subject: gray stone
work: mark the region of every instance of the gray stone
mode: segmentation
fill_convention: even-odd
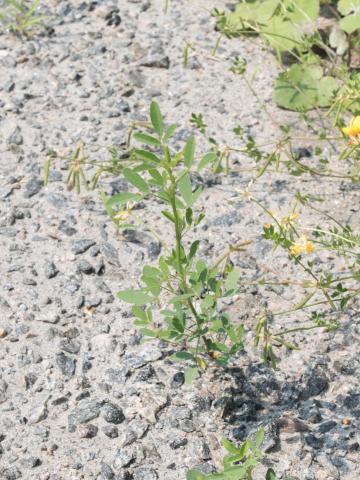
[[[147,246],[147,251],[149,256],[151,260],[156,260],[160,254],[161,252],[161,243],[157,241],[151,241]]]
[[[56,364],[59,369],[64,376],[70,377],[74,375],[76,367],[76,360],[72,359],[72,358],[67,356],[62,352],[56,354]]]
[[[133,477],[134,480],[156,480],[159,478],[158,475],[155,470],[146,468],[139,468],[135,470]]]
[[[118,469],[126,467],[134,460],[135,456],[133,450],[128,448],[122,448],[117,450],[113,463],[113,468]]]
[[[140,61],[139,60],[139,65],[141,66],[153,68],[158,68],[169,69],[170,65],[170,60],[168,56],[163,52],[156,52],[152,53],[150,52],[147,56],[147,57]]]
[[[178,372],[176,373],[175,373],[171,381],[171,387],[175,389],[177,389],[181,387],[184,384],[185,380],[185,376],[183,372]]]
[[[55,277],[59,272],[59,271],[56,266],[53,262],[46,262],[44,267],[45,275],[47,279],[51,279]]]
[[[94,240],[88,239],[80,239],[82,240],[77,240],[72,243],[72,252],[75,254],[81,254],[85,252],[96,243]]]
[[[61,208],[67,207],[67,201],[66,197],[63,194],[52,192],[47,195],[47,199],[52,205],[58,209],[63,209]]]
[[[25,189],[23,195],[26,198],[30,198],[38,193],[44,185],[43,180],[36,177],[32,177],[25,185]]]
[[[115,474],[110,465],[103,463],[101,467],[101,473],[104,480],[111,480],[115,478]]]
[[[16,466],[11,466],[13,467],[5,467],[0,469],[0,478],[3,480],[16,480],[22,477],[22,473],[21,472]]]
[[[129,427],[128,427],[121,437],[119,443],[121,447],[124,447],[130,445],[135,442],[138,438],[135,432]]]
[[[119,435],[118,428],[114,425],[107,425],[102,428],[103,433],[108,437],[112,439],[117,438]]]
[[[94,268],[87,260],[83,259],[77,264],[77,269],[82,273],[86,274],[90,274],[94,273]]]
[[[7,140],[7,144],[10,145],[14,145],[19,146],[23,144],[23,137],[21,131],[21,129],[17,126],[15,129],[8,138]]]
[[[27,469],[34,468],[41,465],[41,461],[40,458],[32,456],[28,457],[25,457],[20,460],[20,464],[22,467]]]
[[[111,403],[107,403],[101,408],[101,412],[102,416],[106,422],[115,424],[119,424],[123,422],[125,418],[124,414],[121,408]]]
[[[65,220],[61,221],[58,227],[59,230],[63,233],[68,236],[72,236],[77,233],[77,230],[69,225]]]
[[[170,448],[175,450],[181,447],[186,445],[188,442],[187,438],[183,437],[177,437],[169,443]]]
[[[119,255],[118,257],[118,252],[115,247],[111,244],[107,242],[100,245],[100,249],[101,253],[109,263],[115,266],[120,266]]]
[[[78,429],[79,437],[82,438],[93,438],[97,435],[98,431],[98,427],[92,424],[81,424],[83,425],[79,425]]]
[[[73,354],[78,354],[80,350],[81,344],[77,341],[73,339],[65,339],[60,342],[60,348],[68,353]]]
[[[72,412],[68,417],[69,427],[80,424],[86,423],[98,417],[100,413],[100,407],[99,403],[91,400],[82,400],[80,403]]]

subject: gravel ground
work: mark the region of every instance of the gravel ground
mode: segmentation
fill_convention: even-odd
[[[336,331],[296,336],[300,351],[279,352],[279,368],[274,372],[262,364],[260,354],[253,349],[251,330],[266,301],[271,308],[290,306],[302,292],[295,289],[244,287],[242,294],[227,306],[236,321],[246,324],[246,348],[226,371],[211,369],[190,387],[184,385],[183,366],[168,361],[171,348],[154,342],[141,344],[128,307],[115,298],[117,290],[136,285],[143,262],[153,262],[160,253],[159,244],[145,231],[126,238],[116,235],[96,192],[77,195],[65,187],[66,171],[60,161],[51,172],[47,188],[42,181],[43,164],[49,148],[66,155],[82,138],[98,155],[97,145],[123,144],[129,122],[146,118],[149,102],[156,97],[168,119],[181,125],[175,140],[180,142],[190,134],[189,113],[203,113],[210,132],[223,142],[233,142],[232,128],[240,124],[258,138],[272,138],[277,131],[265,118],[240,77],[228,72],[233,58],[238,55],[248,60],[249,70],[257,70],[256,88],[278,121],[296,122],[296,116],[276,109],[271,102],[272,81],[278,71],[274,59],[257,44],[245,39],[221,42],[217,61],[208,56],[216,38],[209,10],[223,2],[172,0],[169,15],[162,15],[162,0],[83,1],[47,1],[50,28],[42,35],[23,42],[3,31],[0,37],[0,198],[0,479],[51,480],[105,479],[162,480],[184,479],[187,469],[196,466],[209,473],[220,467],[223,454],[219,441],[223,435],[238,441],[265,424],[265,464],[272,465],[282,479],[287,473],[300,480],[359,480],[359,431],[360,406],[358,341],[359,337],[359,304],[355,301],[339,319],[342,326]],[[261,272],[296,275],[281,252],[271,252],[271,246],[260,237],[265,218],[254,206],[240,200],[228,201],[249,182],[249,173],[233,173],[229,178],[197,177],[206,188],[201,201],[207,212],[207,221],[197,233],[203,241],[200,254],[213,259],[230,243],[252,239],[249,249],[233,258],[245,279],[257,279]],[[252,192],[273,210],[287,212],[295,190],[323,194],[333,215],[359,228],[359,190],[338,182],[307,178],[301,181],[280,175],[262,178]],[[139,213],[166,238],[167,229],[159,214],[160,206],[153,203]],[[196,46],[186,69],[182,65],[182,48],[187,40]],[[103,185],[108,194],[127,187],[119,179],[106,179]],[[336,258],[327,253],[315,256],[320,268],[325,262],[330,268],[338,266]],[[238,157],[238,165],[246,169],[249,159]],[[314,225],[316,217],[307,215],[302,222]],[[295,318],[283,318],[278,326],[293,322]],[[254,479],[262,479],[265,466],[260,468]]]

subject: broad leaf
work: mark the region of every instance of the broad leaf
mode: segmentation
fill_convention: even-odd
[[[184,163],[188,169],[192,166],[194,160],[195,148],[195,139],[192,135],[188,140],[184,148],[183,155],[184,153]]]
[[[150,106],[150,114],[151,122],[154,128],[154,129],[158,134],[161,137],[163,133],[164,129],[163,118],[161,113],[160,108],[157,102],[153,101]]]
[[[216,154],[213,152],[209,152],[203,156],[198,165],[198,171],[201,171],[204,167],[210,163],[212,163],[216,162],[217,158],[218,158]]]
[[[126,180],[141,191],[142,193],[147,194],[149,191],[149,187],[146,181],[138,174],[132,170],[127,168],[123,169],[123,174]]]
[[[182,176],[182,177],[178,183],[179,189],[182,196],[185,202],[189,207],[192,206],[193,202],[192,186],[190,178],[190,177],[187,173]]]
[[[199,371],[197,367],[190,367],[185,370],[185,383],[187,384],[191,384],[199,375]]]
[[[124,192],[122,193],[116,194],[110,198],[106,201],[106,206],[108,207],[112,207],[116,205],[123,204],[130,201],[135,202],[142,200],[142,196],[138,194],[128,192]]]
[[[238,280],[239,280],[240,276],[241,273],[239,268],[234,268],[227,276],[225,283],[225,290],[228,291],[232,291],[236,288]]]
[[[142,305],[150,303],[154,301],[154,298],[149,295],[142,290],[134,290],[130,289],[128,290],[124,290],[117,293],[118,298],[119,298],[125,302],[128,303],[136,305]]]
[[[141,132],[138,132],[134,134],[134,138],[140,142],[149,145],[159,147],[161,146],[161,144],[159,140],[152,136]]]
[[[326,107],[331,103],[333,92],[338,89],[338,85],[335,79],[331,77],[324,77],[322,67],[316,64],[307,65],[295,64],[289,69],[278,76],[275,86],[274,98],[277,104],[282,107],[290,110],[301,111],[306,111],[316,107]]]
[[[269,468],[271,469],[268,469],[266,475],[266,479],[264,480],[276,480],[277,478],[275,473],[273,469]]]
[[[206,478],[204,474],[198,470],[192,470],[188,471],[186,476],[186,480],[206,480]]]
[[[223,439],[221,440],[222,444],[227,451],[232,454],[237,455],[239,454],[239,450],[232,442],[225,438],[221,438]]]
[[[179,361],[195,360],[192,354],[188,352],[183,351],[181,352],[177,352],[169,357],[170,360]]]

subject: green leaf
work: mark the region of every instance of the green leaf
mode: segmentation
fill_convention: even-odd
[[[319,16],[319,0],[281,0],[252,0],[238,4],[234,13],[227,15],[227,22],[230,29],[241,30],[247,29],[250,34],[256,31],[264,37],[272,47],[280,51],[292,50],[296,46],[300,47],[303,40],[303,29],[300,25],[313,22]]]
[[[154,298],[145,293],[143,290],[136,290],[131,289],[127,290],[124,290],[117,293],[118,298],[119,298],[125,302],[128,303],[136,305],[142,305],[153,302]]]
[[[189,252],[189,258],[192,259],[195,255],[199,247],[200,243],[200,241],[199,240],[195,240],[191,245]]]
[[[338,90],[338,85],[335,79],[331,77],[324,77],[322,67],[317,64],[295,64],[289,69],[279,75],[276,81],[274,95],[274,99],[279,106],[290,110],[301,111],[306,111],[316,107],[324,107],[330,105],[333,95],[333,91]]]
[[[216,162],[218,157],[217,156],[214,152],[209,152],[203,156],[198,165],[197,169],[200,171],[208,164],[210,163],[214,163]]]
[[[133,308],[132,306],[132,312],[134,315],[145,323],[148,323],[148,318],[145,310],[138,306],[134,306]]]
[[[134,138],[138,141],[145,144],[153,146],[159,147],[161,146],[161,142],[157,139],[156,138],[149,135],[141,132],[138,132],[134,134]]]
[[[123,174],[126,180],[141,191],[144,195],[145,194],[149,193],[149,187],[146,181],[138,174],[132,170],[128,168],[123,169]]]
[[[358,10],[356,11],[352,14],[345,17],[340,20],[339,25],[340,26],[342,30],[349,34],[353,33],[360,28],[360,5],[357,6]]]
[[[360,10],[360,0],[339,0],[337,4],[337,8],[340,13],[344,16],[348,15],[353,12]]]
[[[152,182],[157,185],[159,186],[163,186],[164,185],[164,181],[162,175],[155,169],[151,169],[150,168],[149,173],[152,178]]]
[[[186,221],[189,226],[191,226],[193,217],[193,212],[191,208],[190,207],[186,209],[186,211],[185,215]]]
[[[197,367],[190,367],[186,369],[184,373],[185,375],[185,383],[187,384],[191,384],[199,375],[199,371]]]
[[[148,161],[152,163],[153,164],[158,164],[162,161],[153,153],[145,150],[137,149],[133,148],[131,152],[133,157],[137,159]]]
[[[171,124],[167,129],[166,131],[163,140],[165,144],[173,135],[177,127],[177,125],[175,124]]]
[[[256,434],[255,441],[257,447],[260,447],[264,439],[265,430],[262,426]]]
[[[176,223],[175,220],[175,219],[174,215],[170,212],[166,210],[164,210],[160,213],[162,213],[164,217],[171,221],[172,223]]]
[[[188,139],[183,151],[184,159],[184,163],[187,168],[191,168],[192,165],[194,160],[195,148],[195,139],[193,136]]]
[[[186,293],[188,294],[183,294],[172,297],[169,301],[169,303],[180,303],[194,296],[193,295],[192,293]]]
[[[186,480],[206,480],[206,478],[204,474],[198,470],[191,470],[187,472],[186,476]]]
[[[141,200],[142,196],[141,195],[128,192],[124,192],[115,195],[109,198],[106,202],[106,206],[108,207],[112,207],[116,205],[123,204],[130,201],[136,202]]]
[[[234,268],[227,276],[225,283],[225,290],[228,291],[232,291],[237,287],[237,283],[240,277],[240,275],[241,273],[239,268]]]
[[[239,454],[239,450],[232,442],[225,438],[222,438],[221,441],[222,444],[227,451],[232,454],[237,455]]]
[[[182,177],[178,183],[179,189],[183,199],[188,206],[191,207],[193,203],[192,185],[191,182],[190,177],[187,173],[182,176]]]
[[[154,128],[154,129],[158,134],[161,137],[163,133],[164,129],[163,118],[161,113],[160,108],[157,102],[153,101],[150,106],[150,114],[151,122]]]
[[[194,360],[194,356],[191,353],[183,351],[181,352],[177,352],[169,357],[170,360],[179,361],[183,361]]]
[[[275,473],[273,469],[271,468],[270,467],[267,471],[266,475],[266,479],[264,480],[276,480],[276,478],[277,478]]]

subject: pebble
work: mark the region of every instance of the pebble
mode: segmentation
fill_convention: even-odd
[[[76,360],[70,357],[66,356],[63,352],[60,352],[56,354],[56,364],[59,369],[64,376],[70,377],[74,375],[75,374],[76,364]]]
[[[72,252],[77,255],[80,254],[84,253],[91,247],[97,243],[93,240],[89,239],[80,239],[82,240],[77,240],[72,243],[72,247],[71,248]]]
[[[124,413],[123,412],[121,408],[116,406],[116,405],[110,403],[106,403],[101,409],[101,412],[102,416],[106,422],[114,424],[118,424],[122,423],[125,419]]]
[[[117,438],[119,435],[118,428],[112,425],[107,425],[101,428],[104,434],[108,437],[112,439]]]
[[[80,425],[78,428],[78,433],[80,438],[95,438],[98,432],[98,427],[92,424],[88,423],[89,424]]]
[[[39,179],[40,178],[32,177],[25,185],[25,187],[23,195],[25,198],[30,198],[34,196],[38,193],[39,193],[43,186],[43,180]]]
[[[113,465],[115,469],[118,469],[126,467],[134,460],[134,454],[133,450],[125,447],[125,448],[118,449],[116,453],[113,461]]]
[[[15,129],[8,138],[7,141],[8,145],[14,145],[18,146],[22,145],[24,141],[21,131],[20,127],[17,126]]]
[[[46,278],[49,279],[55,278],[59,271],[56,266],[53,262],[46,262],[45,265],[44,269],[45,275]]]
[[[83,259],[77,264],[77,268],[80,272],[88,275],[94,273],[94,268],[87,260]]]
[[[81,401],[79,405],[72,411],[68,418],[69,427],[80,424],[86,423],[98,417],[100,413],[100,407],[99,403],[94,401],[85,399]]]
[[[185,381],[185,376],[183,372],[177,372],[173,377],[171,381],[171,388],[179,389],[184,383]]]
[[[6,337],[8,333],[7,332],[5,329],[1,328],[0,329],[0,338],[2,339]]]

